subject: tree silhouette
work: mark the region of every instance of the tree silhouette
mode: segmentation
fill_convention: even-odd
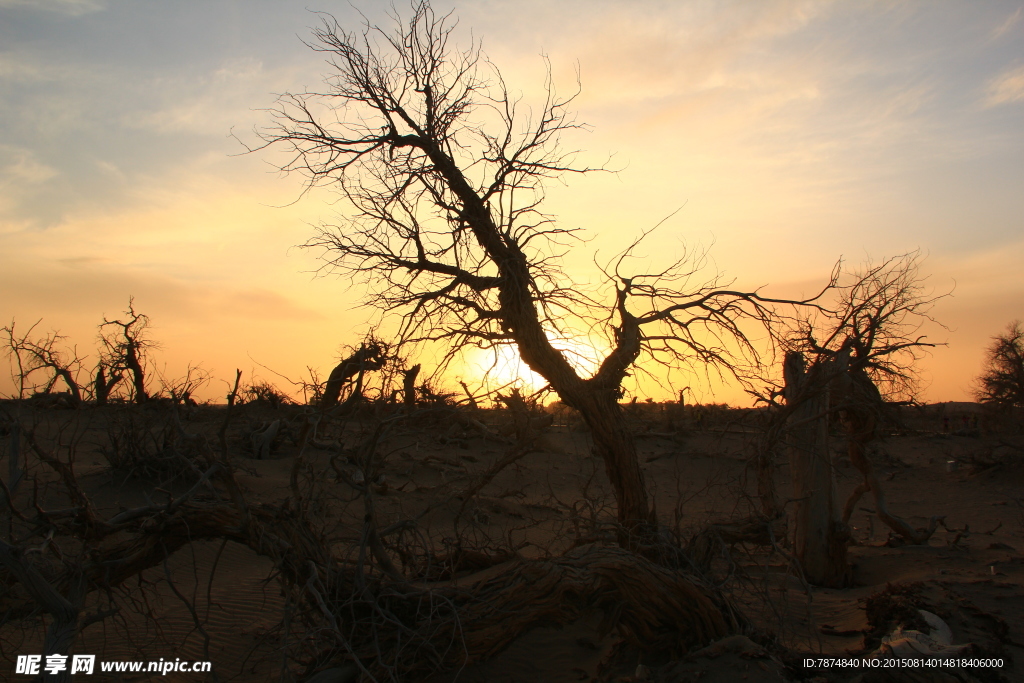
[[[847,580],[846,543],[849,537],[848,524],[859,499],[870,491],[879,518],[896,533],[911,543],[924,543],[934,532],[940,518],[933,518],[928,529],[915,529],[888,510],[885,494],[868,457],[868,445],[880,437],[883,425],[890,421],[890,405],[913,400],[917,391],[916,366],[924,350],[937,346],[919,332],[926,322],[938,324],[930,314],[935,302],[948,295],[931,292],[920,270],[920,252],[910,252],[844,274],[837,286],[838,300],[831,310],[819,309],[816,317],[805,319],[790,336],[786,367],[786,400],[791,409],[791,466],[794,484],[795,552],[812,584],[841,585]],[[845,433],[850,461],[862,475],[862,481],[851,493],[840,514],[828,438],[830,418],[835,418]]]
[[[50,393],[59,380],[66,385],[71,402],[76,405],[83,401],[82,390],[78,377],[82,364],[82,359],[78,356],[76,348],[60,349],[59,345],[66,341],[65,337],[53,331],[34,338],[33,334],[41,321],[37,321],[23,333],[16,332],[16,325],[13,320],[10,325],[0,328],[6,339],[7,353],[14,365],[14,379],[18,386],[19,393],[18,398],[24,398],[27,390],[37,391],[41,389],[43,393]],[[41,385],[32,378],[41,372],[49,377]]]
[[[993,342],[987,351],[986,367],[979,379],[980,386],[976,394],[981,402],[1009,406],[1024,406],[1024,329],[1019,321],[1014,321],[1008,325],[1005,332],[993,338]]]
[[[109,320],[105,318],[100,326],[101,360],[96,379],[96,388],[98,400],[103,403],[112,388],[127,371],[131,376],[131,396],[136,403],[145,403],[149,398],[146,386],[145,351],[154,344],[146,337],[150,321],[147,315],[134,311],[134,299],[132,298],[123,318]],[[101,383],[107,382],[106,388],[101,392]],[[105,378],[103,372],[104,366],[107,370]]]
[[[426,0],[416,1],[408,22],[395,15],[396,29],[389,32],[365,22],[362,32],[347,32],[325,14],[310,47],[327,55],[331,70],[324,92],[284,93],[272,110],[274,124],[258,132],[263,142],[248,149],[287,149],[282,171],[303,173],[309,187],[331,185],[351,209],[340,226],[322,225],[306,246],[322,249],[327,268],[368,286],[367,304],[401,317],[398,343],[440,341],[449,344],[448,360],[463,348],[514,344],[524,362],[547,381],[564,403],[580,412],[592,433],[595,453],[603,458],[615,495],[624,540],[653,523],[653,514],[631,434],[619,406],[623,382],[640,356],[671,365],[696,362],[733,370],[758,354],[744,331],[750,321],[766,326],[777,316],[772,307],[781,301],[730,288],[717,277],[701,279],[702,257],[686,254],[659,272],[632,274],[626,268],[645,233],[604,269],[611,287],[607,298],[588,295],[561,270],[559,258],[577,238],[575,229],[563,228],[541,210],[546,180],[600,169],[576,163],[576,154],[560,147],[560,135],[583,127],[567,109],[576,95],[559,96],[548,71],[544,100],[537,109],[527,109],[475,43],[462,51],[453,47],[454,19],[436,15]],[[553,341],[573,329],[573,321],[606,336],[612,347],[591,376],[585,376]]]

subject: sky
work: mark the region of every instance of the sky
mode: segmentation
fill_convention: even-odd
[[[545,207],[563,226],[583,228],[592,239],[569,260],[569,276],[591,284],[593,254],[607,255],[679,209],[645,244],[652,264],[687,247],[709,247],[713,266],[741,287],[795,297],[822,286],[837,258],[854,265],[920,248],[933,291],[953,294],[937,302],[926,335],[939,346],[920,364],[924,401],[969,400],[991,339],[1024,310],[1024,2],[762,0],[742,1],[478,0],[434,5],[459,17],[458,40],[477,39],[511,86],[528,100],[541,92],[546,55],[561,91],[582,87],[574,109],[588,128],[564,140],[585,158],[616,170],[551,185]],[[235,370],[275,382],[329,372],[341,352],[369,329],[374,313],[358,307],[361,291],[346,280],[322,273],[319,255],[301,247],[321,221],[335,221],[345,208],[326,190],[303,194],[302,179],[277,173],[274,153],[243,153],[280,92],[319,88],[331,68],[306,44],[322,10],[355,30],[362,20],[349,2],[270,0],[138,1],[126,0],[0,0],[0,323],[58,331],[94,361],[98,322],[122,314],[129,302],[152,318],[153,367],[167,379],[183,375],[189,364],[199,364],[215,377],[206,393],[222,397]],[[738,387],[719,385],[702,389],[702,399],[744,403]],[[371,22],[389,25],[388,3],[353,2]],[[0,393],[10,393],[10,380],[0,376]]]

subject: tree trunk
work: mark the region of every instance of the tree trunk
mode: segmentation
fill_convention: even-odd
[[[136,403],[145,403],[149,398],[145,388],[145,381],[144,371],[139,360],[137,350],[137,342],[129,341],[126,345],[125,362],[127,368],[131,371],[135,393],[135,399]]]
[[[321,398],[321,406],[325,408],[333,406],[338,402],[343,384],[348,379],[347,372],[350,367],[347,360],[338,364],[332,371],[329,376],[325,386],[324,392]]]
[[[96,403],[98,406],[107,404],[111,392],[114,387],[121,379],[121,373],[114,374],[108,379],[101,364],[97,369],[96,377],[94,383],[94,395]]]
[[[328,378],[321,401],[321,406],[326,409],[338,403],[344,383],[355,377],[359,376],[359,383],[354,393],[361,393],[361,387],[362,373],[368,370],[380,370],[384,364],[383,352],[377,344],[362,344],[359,349],[347,358],[343,360],[333,369]]]
[[[794,408],[790,418],[790,460],[793,485],[794,555],[800,563],[808,583],[837,588],[848,583],[849,573],[846,548],[848,537],[838,512],[835,474],[828,446],[829,407],[828,366],[816,366],[807,372],[803,355],[797,351],[786,355],[784,369],[786,402]]]
[[[94,382],[94,397],[97,406],[106,405],[109,392],[104,371],[102,366],[98,366],[96,376]]]
[[[62,379],[68,388],[72,399],[72,402],[76,407],[80,405],[82,401],[81,390],[71,373],[67,368],[58,368],[55,369],[56,374]]]
[[[460,381],[459,383],[463,389],[467,396],[468,402],[469,407],[473,410],[478,409],[478,403],[473,395],[464,381]]]
[[[645,539],[649,540],[656,528],[656,515],[650,504],[633,434],[629,428],[626,416],[618,402],[619,381],[612,386],[597,381],[598,377],[582,380],[561,354],[553,348],[542,332],[531,336],[524,335],[516,341],[520,355],[530,368],[547,379],[563,402],[578,411],[590,429],[594,454],[602,458],[616,501],[620,544],[625,548],[634,548]]]
[[[404,404],[408,410],[414,409],[416,400],[415,385],[416,379],[422,367],[418,364],[403,372],[403,392]]]
[[[625,547],[632,547],[650,532],[656,521],[653,511],[649,502],[643,472],[639,464],[634,437],[629,429],[625,414],[613,395],[602,391],[600,395],[595,392],[587,395],[576,406],[589,427],[592,435],[594,453],[603,459],[608,477],[615,494],[620,532],[619,543]]]

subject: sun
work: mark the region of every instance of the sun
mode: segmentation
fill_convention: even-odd
[[[466,370],[468,375],[473,377],[487,388],[493,390],[507,385],[518,386],[525,392],[531,393],[541,390],[547,383],[542,376],[532,371],[522,359],[514,343],[493,346],[489,349],[476,349],[467,354]],[[599,350],[587,339],[551,338],[552,345],[563,353],[568,361],[582,377],[590,377],[598,367]]]
[[[535,392],[544,386],[545,382],[541,376],[531,370],[521,358],[515,345],[500,345],[490,349],[482,349],[476,354],[475,373],[486,386],[493,388],[508,385],[520,386],[527,392]]]

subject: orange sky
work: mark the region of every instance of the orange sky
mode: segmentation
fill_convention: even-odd
[[[598,163],[610,156],[617,173],[573,179],[551,188],[546,208],[564,225],[589,230],[591,248],[606,256],[683,205],[646,249],[654,264],[678,252],[682,243],[709,246],[716,267],[743,287],[795,295],[821,284],[839,256],[856,263],[920,248],[936,290],[955,289],[933,312],[951,330],[927,330],[931,339],[949,342],[923,363],[925,400],[967,400],[989,339],[1024,311],[1024,80],[1024,18],[1020,1],[937,6],[929,2],[651,2],[493,0],[454,4],[464,40],[471,29],[510,84],[530,98],[543,82],[542,52],[550,56],[557,82],[571,89],[578,67],[584,87],[575,109],[592,128],[565,141]],[[211,0],[201,3],[70,0],[0,0],[0,321],[58,329],[93,357],[97,322],[121,313],[130,297],[152,318],[156,365],[170,378],[199,362],[216,377],[207,394],[222,397],[235,367],[278,381],[263,365],[296,380],[310,366],[328,373],[342,345],[355,342],[372,319],[347,281],[316,275],[317,255],[295,248],[313,234],[310,226],[344,211],[326,191],[300,197],[301,180],[273,173],[273,154],[245,155],[230,134],[266,124],[273,93],[318,86],[327,66],[301,42],[317,19],[304,8],[328,10],[357,29],[348,3]],[[574,250],[568,272],[583,282],[593,282],[592,251]],[[704,400],[743,401],[737,387],[704,388]],[[360,3],[372,21],[385,21],[382,3]]]

